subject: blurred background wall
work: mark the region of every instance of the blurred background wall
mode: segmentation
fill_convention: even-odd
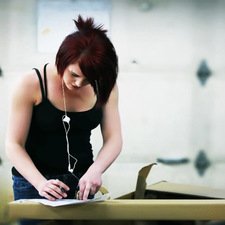
[[[123,151],[117,160],[104,175],[104,185],[111,191],[112,198],[134,190],[138,171],[141,167],[150,163],[157,162],[157,166],[153,168],[148,178],[148,183],[164,180],[174,182],[205,185],[220,188],[225,188],[225,140],[224,136],[225,126],[225,40],[225,1],[220,0],[104,0],[102,6],[107,6],[106,13],[110,37],[116,48],[119,58],[120,67],[118,83],[120,90],[120,109],[124,141]],[[55,51],[40,51],[39,41],[40,24],[40,14],[46,21],[46,29],[52,15],[46,11],[40,12],[40,6],[41,0],[0,0],[0,119],[0,156],[1,160],[0,171],[0,202],[6,202],[12,199],[11,186],[10,164],[4,154],[4,143],[10,94],[14,83],[21,75],[35,67],[40,67],[47,62],[54,62]],[[93,133],[93,147],[96,154],[101,144],[101,139],[98,127]],[[67,3],[76,9],[76,3],[82,1],[70,0],[66,1],[52,0],[47,2],[50,8],[53,2],[63,5]],[[98,5],[98,0],[88,2],[90,8],[81,12],[91,14],[91,4]],[[57,9],[54,13],[56,24],[62,24],[62,18],[57,16]],[[0,204],[0,217],[4,219],[4,204]],[[60,35],[60,25],[57,32],[55,39]],[[70,27],[73,27],[73,18],[70,18]],[[45,25],[45,20],[41,23]],[[47,34],[43,31],[42,35]]]

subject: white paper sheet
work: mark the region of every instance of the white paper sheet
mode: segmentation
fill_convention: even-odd
[[[53,201],[52,201],[45,199],[21,199],[13,202],[20,203],[35,202],[40,203],[44,205],[55,207],[69,205],[81,204],[93,202],[105,201],[105,200],[109,199],[109,194],[106,194],[99,196],[93,199],[84,200],[70,199],[61,199]]]

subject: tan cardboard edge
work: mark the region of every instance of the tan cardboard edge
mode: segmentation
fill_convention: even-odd
[[[146,191],[149,192],[153,191],[156,192],[177,194],[188,195],[194,197],[212,198],[215,199],[225,199],[225,191],[221,189],[213,188],[205,186],[185,184],[175,183],[162,180],[156,183],[148,185],[146,183],[146,179],[152,167],[152,166],[157,165],[156,163],[152,163],[148,165],[143,167],[139,170],[136,187],[136,190],[132,192],[128,193],[117,198],[118,199],[144,199]]]

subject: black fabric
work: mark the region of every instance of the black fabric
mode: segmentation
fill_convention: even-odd
[[[38,105],[33,107],[33,111],[31,124],[29,133],[25,147],[32,160],[41,173],[46,174],[59,174],[68,172],[68,160],[66,146],[66,139],[65,132],[62,121],[62,116],[64,115],[64,111],[57,109],[49,100],[47,96],[47,78],[44,78],[44,85],[39,71],[35,69],[39,78],[43,98],[41,103]],[[96,107],[96,106],[91,109],[83,112],[67,112],[67,114],[70,118],[70,130],[68,135],[70,147],[70,153],[78,159],[75,170],[75,173],[84,173],[93,162],[93,157],[92,146],[90,142],[91,131],[97,127],[101,123],[102,117],[102,108]],[[17,170],[13,166],[12,171],[13,175],[21,176]],[[44,72],[44,77],[47,77],[46,70],[46,66]],[[70,165],[73,165],[72,160]]]

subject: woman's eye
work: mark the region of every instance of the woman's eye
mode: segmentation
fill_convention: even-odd
[[[71,72],[71,75],[74,77],[79,77],[79,75],[75,74],[77,73]]]

